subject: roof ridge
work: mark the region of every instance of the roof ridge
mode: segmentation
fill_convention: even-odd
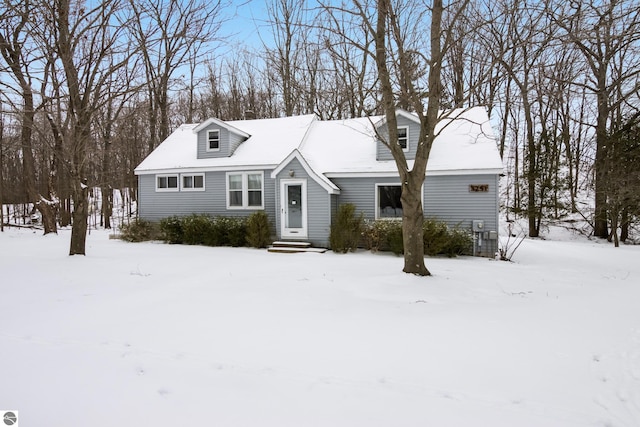
[[[298,151],[302,152],[303,147],[309,138],[309,136],[315,126],[314,126],[318,120],[318,118],[316,114],[312,114],[312,119],[307,128],[297,148]]]

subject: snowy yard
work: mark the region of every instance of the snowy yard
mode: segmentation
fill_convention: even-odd
[[[174,246],[157,243],[132,244],[108,239],[108,233],[94,230],[88,238],[87,257],[68,257],[69,231],[45,237],[31,231],[12,229],[0,234],[0,410],[18,410],[23,426],[442,426],[597,426],[640,426],[640,247],[614,247],[582,240],[526,241],[516,253],[514,263],[468,258],[426,260],[433,277],[419,278],[401,273],[402,259],[388,254],[274,254],[254,249]]]

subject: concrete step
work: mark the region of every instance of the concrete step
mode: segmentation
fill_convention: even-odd
[[[312,244],[308,242],[288,241],[279,241],[274,243],[268,248],[268,252],[279,253],[302,253],[306,252],[317,253],[323,253],[328,250],[325,248],[315,248],[310,245]]]
[[[290,247],[303,248],[307,248],[311,247],[311,243],[309,242],[295,241],[277,241],[272,243],[272,246],[277,247]]]

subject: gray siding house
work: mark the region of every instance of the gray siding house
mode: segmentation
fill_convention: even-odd
[[[400,185],[397,169],[389,150],[381,141],[387,133],[384,117],[370,117],[342,120],[320,121],[313,114],[281,118],[235,121],[207,120],[200,124],[184,124],[174,132],[135,169],[139,182],[139,217],[150,220],[200,213],[227,216],[247,216],[258,210],[265,210],[275,228],[276,237],[281,240],[306,241],[321,247],[327,247],[331,223],[339,205],[351,202],[369,220],[401,218]],[[497,250],[499,176],[502,172],[502,164],[486,111],[480,107],[452,111],[440,122],[430,156],[423,191],[424,215],[446,221],[449,225],[466,228],[474,233],[476,255],[493,256]],[[410,163],[415,155],[420,126],[417,116],[398,109],[398,136]]]

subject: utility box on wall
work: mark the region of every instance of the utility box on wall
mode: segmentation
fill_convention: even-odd
[[[472,228],[473,232],[483,232],[484,230],[484,221],[482,220],[473,220],[472,223]]]

